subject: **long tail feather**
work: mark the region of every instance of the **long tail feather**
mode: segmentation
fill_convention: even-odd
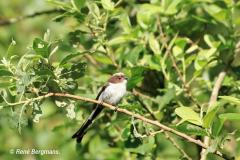
[[[86,132],[86,131],[90,125],[91,125],[93,121],[97,116],[102,111],[103,107],[99,105],[98,107],[97,105],[95,109],[88,118],[82,125],[78,131],[72,136],[72,138],[76,138],[77,139],[77,143],[80,143],[82,139]]]

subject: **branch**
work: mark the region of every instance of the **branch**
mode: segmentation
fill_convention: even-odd
[[[123,113],[130,116],[152,125],[156,126],[165,131],[171,132],[172,133],[184,139],[201,147],[202,148],[207,149],[207,147],[204,143],[199,140],[197,140],[188,135],[178,131],[174,129],[164,125],[157,121],[146,118],[145,117],[125,109],[119,108],[116,109],[116,107],[107,103],[102,103],[102,102],[97,100],[79,96],[65,93],[48,93],[44,95],[34,98],[28,100],[22,101],[15,103],[6,103],[10,106],[18,105],[32,102],[33,101],[41,100],[46,98],[55,96],[58,97],[65,97],[73,99],[78,100],[89,102],[97,104],[100,104],[106,108]],[[217,156],[223,157],[221,152],[217,151],[213,154],[219,155]]]
[[[65,11],[61,9],[52,9],[50,10],[46,10],[38,12],[36,12],[32,14],[27,15],[14,18],[6,19],[0,19],[0,26],[5,26],[13,24],[25,19],[32,18],[38,16],[45,15],[43,14],[47,14],[60,13]]]
[[[226,76],[226,71],[221,71],[218,76],[212,91],[208,106],[208,109],[210,109],[217,100],[217,99],[219,92],[219,91],[221,87],[222,81],[223,81],[225,76]],[[206,151],[206,149],[202,149],[201,154],[201,160],[206,160],[207,156]],[[205,138],[204,136],[204,144],[207,146],[209,146],[210,142],[210,138],[206,136]]]
[[[184,157],[188,160],[192,160],[192,158],[190,158],[187,154],[177,143],[174,139],[174,138],[171,137],[168,132],[167,132],[163,130],[159,130],[164,133],[164,135],[168,141],[169,140],[172,143],[175,148],[176,146],[176,148],[183,156]],[[152,111],[147,105],[145,105],[143,101],[141,101],[140,97],[139,99],[139,94],[142,94],[140,93],[134,96],[138,99],[137,100],[141,105],[151,116],[154,120],[157,120],[157,118]],[[155,135],[157,133],[159,133],[159,131],[155,132],[150,134]]]

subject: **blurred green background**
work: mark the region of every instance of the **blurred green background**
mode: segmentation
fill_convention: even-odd
[[[57,70],[60,61],[68,55],[84,51],[90,51],[99,47],[103,51],[106,44],[109,54],[95,53],[87,54],[83,56],[75,57],[73,63],[80,61],[86,62],[87,66],[84,76],[76,80],[79,88],[69,92],[86,97],[95,98],[98,91],[112,73],[122,71],[130,77],[129,93],[119,106],[152,118],[132,93],[136,89],[147,95],[147,99],[141,99],[144,103],[151,108],[158,120],[171,127],[176,128],[196,138],[201,138],[209,131],[201,125],[197,126],[188,120],[177,128],[176,126],[183,118],[173,110],[183,105],[192,108],[200,115],[207,112],[205,107],[208,102],[217,74],[223,68],[229,65],[229,74],[224,80],[220,95],[229,95],[239,97],[239,56],[233,54],[239,37],[240,15],[240,2],[232,0],[183,0],[119,1],[119,7],[111,11],[111,6],[101,6],[102,1],[89,1],[89,4],[95,4],[88,9],[96,13],[100,12],[99,21],[95,24],[93,15],[84,9],[71,5],[81,1],[73,1],[15,0],[7,1],[1,0],[0,5],[0,20],[4,20],[34,13],[59,7],[69,11],[62,21],[60,13],[47,14],[25,19],[13,24],[0,27],[0,57],[6,57],[8,51],[11,56],[18,55],[17,62],[22,55],[35,53],[32,48],[34,39],[38,37],[43,37],[45,33],[50,33],[50,40],[52,44],[58,44],[59,48],[54,56],[48,57],[49,64]],[[167,160],[186,159],[172,143],[162,134],[158,134],[154,137],[142,138],[137,137],[133,129],[133,120],[129,117],[119,113],[114,113],[107,110],[98,118],[84,138],[81,144],[77,144],[71,137],[91,111],[91,104],[82,102],[73,103],[76,107],[72,113],[70,108],[58,107],[55,99],[49,98],[40,105],[42,112],[39,120],[28,112],[21,118],[22,126],[20,132],[18,126],[20,106],[9,108],[0,109],[0,159],[22,159],[26,160],[39,159],[79,159],[116,160],[149,159]],[[240,155],[240,144],[239,140],[240,134],[239,118],[234,117],[232,121],[227,121],[224,125],[221,134],[209,133],[217,147],[224,148],[224,152],[239,159]],[[162,44],[172,45],[170,49],[186,81],[193,80],[189,87],[192,91],[192,95],[202,108],[198,108],[185,92],[186,89],[179,80],[179,76],[170,59],[163,56],[169,50]],[[192,159],[199,159],[200,148],[171,134],[170,135]],[[12,150],[23,149],[57,150],[60,154],[54,155],[26,154],[21,155],[11,154]],[[228,103],[222,105],[218,113],[239,113],[240,109],[236,105]],[[142,133],[158,129],[136,120],[138,131]],[[163,38],[158,26],[161,21],[164,34]],[[221,159],[213,154],[209,154],[208,159]],[[90,32],[88,27],[92,24],[96,25]],[[102,21],[109,16],[105,27]],[[14,47],[9,47],[13,41],[17,42]],[[71,8],[64,7],[65,1]],[[218,121],[217,114],[213,122]],[[229,64],[234,60],[234,66]],[[30,97],[27,92],[25,97]],[[107,30],[102,31],[102,27]],[[55,2],[64,2],[59,4]]]
[[[44,115],[39,123],[30,122],[27,127],[23,129],[21,134],[18,133],[15,123],[11,123],[12,119],[5,119],[1,114],[0,121],[0,137],[2,144],[0,148],[0,159],[66,159],[78,159],[78,155],[75,148],[75,141],[70,140],[71,135],[75,131],[73,125],[66,125],[71,122],[68,118],[61,113],[61,110],[51,103],[46,103],[43,108],[43,113]],[[57,23],[50,20],[56,16],[56,14],[50,15],[37,16],[37,17],[24,20],[12,25],[0,27],[0,53],[1,57],[4,57],[9,46],[13,39],[17,43],[11,54],[22,55],[29,51],[28,46],[31,46],[35,37],[42,37],[47,30],[51,30],[51,38],[56,39],[61,39],[71,28],[71,23],[65,24]],[[0,19],[7,19],[35,13],[43,10],[47,10],[55,7],[43,0],[12,0],[10,1],[0,1]],[[25,155],[10,154],[12,148],[15,154],[16,149],[26,150],[31,149],[52,150],[56,150],[61,154],[55,155],[33,155],[29,154]],[[67,128],[57,133],[53,132],[54,129],[65,124]]]

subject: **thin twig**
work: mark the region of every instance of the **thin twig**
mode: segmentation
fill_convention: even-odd
[[[220,88],[221,88],[221,85],[226,75],[226,71],[224,70],[220,72],[218,76],[212,91],[208,106],[208,111],[214,104],[215,103],[216,103]],[[201,154],[201,159],[199,160],[206,160],[207,156],[206,151],[206,149],[202,149]],[[205,136],[204,139],[204,144],[207,146],[211,145],[210,144],[210,138],[207,136]]]
[[[166,132],[164,132],[165,137],[180,151],[181,154],[182,152],[182,154],[186,159],[191,160],[192,160],[192,158],[188,156],[188,155],[177,143],[174,139],[175,138],[173,138]]]
[[[171,47],[173,46],[168,46],[165,40],[163,43],[163,47],[167,48],[166,49],[165,56],[164,54],[164,59],[166,59],[168,55],[170,57],[172,64],[178,75],[182,83],[182,86],[185,90],[187,94],[187,95],[194,104],[196,104],[200,109],[200,105],[197,101],[193,96],[189,87],[189,84],[188,86],[184,76],[182,74],[180,70],[174,57],[171,52]],[[157,20],[157,24],[159,32],[160,38],[164,38],[165,37],[161,24],[160,18],[158,15]],[[177,34],[178,35],[177,33],[173,39],[176,39]],[[164,73],[166,79],[166,72],[165,74]]]
[[[46,10],[38,12],[36,12],[32,14],[27,15],[14,18],[6,19],[0,19],[0,26],[4,26],[13,24],[26,19],[31,18],[38,16],[45,15],[43,14],[47,14],[60,13],[65,11],[62,9],[52,9],[50,10]]]
[[[138,96],[143,97],[143,98],[148,99],[153,102],[158,103],[160,103],[158,101],[151,97],[140,92],[135,89],[133,89],[132,93],[134,96]]]
[[[171,132],[172,133],[184,139],[201,147],[207,149],[207,147],[204,143],[199,140],[197,140],[186,134],[178,131],[165,125],[164,125],[157,121],[149,119],[143,116],[132,112],[126,109],[118,108],[116,110],[116,107],[107,103],[102,103],[104,102],[93,99],[88,98],[70,94],[64,93],[48,93],[48,94],[34,98],[27,100],[15,103],[8,103],[9,106],[24,104],[33,101],[41,100],[45,98],[54,96],[59,97],[64,97],[73,99],[78,100],[89,102],[97,104],[100,104],[106,108],[123,113],[130,116],[152,125],[156,126],[165,131]],[[222,153],[218,151],[217,151],[213,153],[217,155],[223,157]]]
[[[163,130],[162,133],[163,131],[164,135],[166,138],[168,140],[172,143],[175,148],[176,146],[177,151],[178,149],[179,151],[183,156],[189,160],[191,160],[191,159],[187,154],[177,143],[167,132]],[[147,105],[146,106],[142,100],[141,102],[141,99],[137,96],[136,95],[137,100],[142,106],[151,116],[154,120],[157,120],[157,118],[152,111]]]

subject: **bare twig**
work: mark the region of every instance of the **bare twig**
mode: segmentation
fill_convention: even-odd
[[[163,47],[166,48],[166,53],[165,51],[164,59],[165,59],[169,56],[171,60],[172,64],[178,75],[182,83],[182,86],[185,90],[187,94],[187,95],[194,104],[196,104],[200,109],[200,105],[197,101],[192,94],[188,84],[187,83],[184,76],[182,74],[178,66],[177,67],[177,63],[174,57],[171,52],[171,47],[173,46],[168,46],[165,40],[163,43]],[[160,18],[158,15],[157,20],[157,24],[159,32],[160,38],[164,38],[165,37],[161,24]],[[164,75],[167,80],[169,79],[169,78],[166,73]],[[177,33],[174,38],[172,39],[175,39],[177,35]]]
[[[170,141],[171,141],[172,144],[178,149],[181,154],[182,152],[182,154],[186,159],[191,160],[192,160],[192,158],[188,156],[186,152],[180,147],[174,139],[175,138],[173,138],[166,132],[164,132],[165,137]]]
[[[177,150],[179,150],[179,151],[183,156],[189,160],[191,160],[191,159],[187,154],[177,143],[174,139],[174,138],[171,137],[166,131],[162,130],[160,131],[163,132],[165,137],[166,137],[166,139],[170,141]],[[142,106],[151,116],[154,120],[157,120],[157,118],[152,111],[147,105],[146,106],[142,100],[139,100],[141,99],[137,96],[136,95],[137,100]],[[151,134],[153,134],[157,133],[155,132],[153,133]]]
[[[199,140],[197,140],[186,134],[178,131],[165,125],[164,125],[157,121],[146,118],[144,116],[137,114],[125,109],[119,108],[116,109],[116,107],[107,103],[103,103],[103,102],[88,98],[70,94],[64,93],[48,93],[45,95],[41,96],[27,100],[15,103],[8,103],[9,106],[18,105],[28,103],[32,101],[35,101],[44,99],[44,98],[56,96],[57,97],[64,97],[73,99],[78,100],[89,102],[93,103],[100,104],[106,108],[123,113],[130,116],[152,125],[156,126],[165,131],[171,132],[172,133],[184,139],[201,147],[202,148],[207,149],[207,147],[204,143]],[[218,155],[218,156],[222,157],[222,153],[218,151],[217,150],[214,154]]]
[[[151,97],[140,92],[135,89],[133,89],[132,93],[134,96],[138,96],[143,97],[143,98],[148,99],[153,102],[158,103],[160,103],[158,101]]]
[[[208,106],[208,109],[210,109],[217,100],[217,99],[219,92],[219,91],[221,87],[222,81],[223,81],[225,76],[226,76],[226,71],[224,70],[225,71],[221,71],[218,76],[212,91]],[[207,156],[206,151],[206,149],[202,149],[201,154],[201,160],[206,160]],[[207,146],[211,145],[210,144],[210,138],[207,136],[205,136],[204,139],[204,144]]]
[[[47,14],[60,13],[65,11],[62,9],[52,9],[50,10],[46,10],[38,12],[36,12],[32,14],[27,15],[14,18],[6,19],[0,19],[0,26],[5,26],[13,24],[26,19],[31,18],[42,15]]]

